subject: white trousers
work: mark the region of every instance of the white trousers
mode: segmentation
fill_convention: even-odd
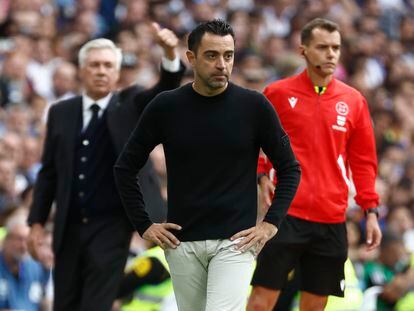
[[[235,242],[228,240],[212,240],[188,242],[183,242],[175,249],[166,249],[165,253],[170,269],[171,277],[179,311],[244,311],[246,306],[248,290],[253,270],[253,264],[255,257],[254,250],[249,250],[243,253],[235,250],[234,246]]]

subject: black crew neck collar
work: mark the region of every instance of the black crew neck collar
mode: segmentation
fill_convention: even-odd
[[[215,101],[224,97],[225,97],[229,90],[232,86],[232,83],[229,81],[227,86],[225,90],[222,92],[216,95],[210,96],[206,96],[199,93],[195,90],[194,89],[192,85],[193,84],[192,82],[187,85],[187,86],[190,90],[191,93],[195,96],[206,101]]]

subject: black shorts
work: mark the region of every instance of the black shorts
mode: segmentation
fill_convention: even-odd
[[[344,277],[344,264],[347,258],[347,240],[346,227],[345,223],[329,224],[323,223],[311,222],[288,215],[282,223],[276,236],[267,243],[259,255],[257,261],[257,266],[252,279],[252,286],[256,285],[279,290],[283,289],[289,274],[297,265],[300,268],[301,278],[300,290],[323,296],[332,295],[343,297],[345,284]]]

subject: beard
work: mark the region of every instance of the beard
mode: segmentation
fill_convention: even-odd
[[[219,89],[226,86],[228,82],[228,79],[224,79],[226,80],[219,81],[215,80],[211,81],[211,80],[209,81],[208,86],[212,89]]]
[[[205,84],[211,89],[218,89],[222,88],[226,86],[229,80],[229,78],[227,74],[223,74],[219,79],[217,76],[211,76],[208,78],[204,80]]]

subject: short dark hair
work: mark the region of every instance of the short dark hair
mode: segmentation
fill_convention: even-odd
[[[208,21],[200,24],[194,28],[191,32],[188,37],[188,49],[195,53],[199,46],[203,36],[205,33],[209,33],[221,36],[225,36],[230,34],[234,41],[235,37],[234,32],[230,24],[225,21],[221,19],[213,19],[215,20]]]
[[[309,22],[302,28],[301,35],[301,43],[305,45],[309,44],[312,38],[312,32],[315,28],[319,28],[327,31],[331,33],[336,31],[340,32],[340,28],[338,24],[329,20],[321,18],[315,18]]]

